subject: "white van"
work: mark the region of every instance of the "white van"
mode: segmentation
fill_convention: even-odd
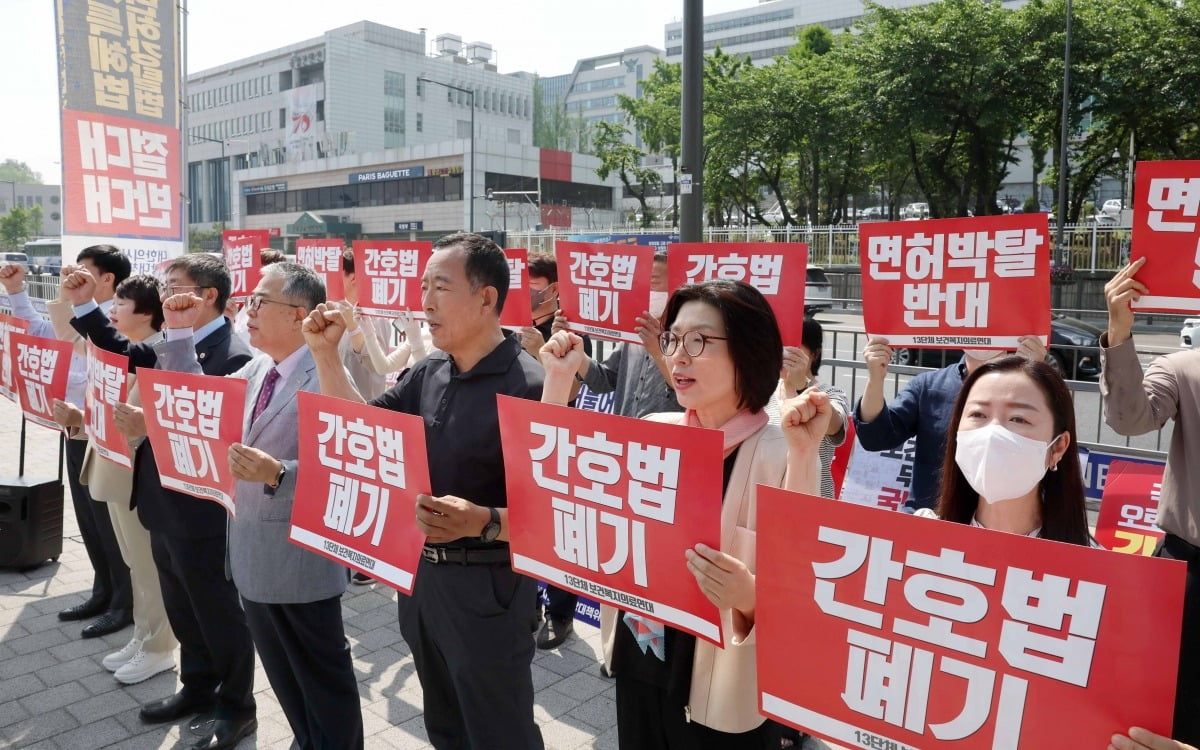
[[[805,316],[811,316],[822,310],[828,310],[833,307],[832,294],[832,286],[827,277],[823,268],[815,265],[809,264],[806,271],[805,306]]]
[[[4,252],[0,254],[0,265],[13,264],[17,264],[22,266],[27,272],[29,269],[29,257],[26,253],[20,252]]]

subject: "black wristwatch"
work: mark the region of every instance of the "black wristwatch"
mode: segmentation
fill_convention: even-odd
[[[490,521],[484,526],[479,538],[482,542],[489,543],[496,541],[501,531],[500,515],[497,509],[493,507],[489,507]]]
[[[268,485],[271,489],[278,489],[284,478],[287,472],[285,465],[281,461],[281,467],[273,483]]]

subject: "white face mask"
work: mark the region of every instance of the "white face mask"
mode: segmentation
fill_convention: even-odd
[[[1019,435],[996,423],[990,423],[982,428],[958,432],[955,460],[971,487],[983,498],[990,503],[1022,497],[1035,488],[1047,471],[1046,458],[1049,447],[1056,441],[1044,442]]]
[[[661,318],[664,312],[669,296],[667,292],[650,291],[649,312],[656,318]]]
[[[963,351],[967,357],[981,362],[985,362],[992,359],[997,358],[1006,354],[1006,352],[1002,350],[978,349],[967,349]]]

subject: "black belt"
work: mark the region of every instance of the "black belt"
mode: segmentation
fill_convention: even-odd
[[[423,559],[434,564],[446,564],[477,565],[507,563],[510,561],[509,547],[475,548],[427,545],[423,545],[422,554]]]

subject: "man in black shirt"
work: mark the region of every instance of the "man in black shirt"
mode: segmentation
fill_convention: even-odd
[[[411,648],[424,695],[424,721],[430,742],[437,748],[498,747],[543,748],[543,742],[534,718],[531,664],[534,648],[529,632],[536,588],[533,580],[513,572],[509,562],[506,488],[496,402],[497,394],[540,400],[543,377],[541,366],[523,351],[518,340],[504,335],[498,321],[508,287],[509,269],[501,248],[480,235],[461,233],[440,238],[422,276],[422,303],[436,352],[409,370],[394,387],[368,404],[424,418],[432,495],[419,495],[415,518],[428,539],[411,597],[399,595],[399,621],[402,635]],[[347,379],[336,346],[345,328],[338,310],[321,305],[306,319],[303,330],[316,361],[322,393],[359,402],[363,400]]]

